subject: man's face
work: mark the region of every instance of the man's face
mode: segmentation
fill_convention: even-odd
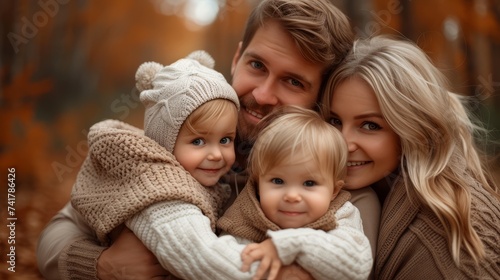
[[[312,108],[317,99],[321,83],[322,72],[325,66],[308,61],[302,56],[290,35],[275,21],[267,21],[264,26],[259,28],[244,52],[240,53],[241,43],[235,54],[232,65],[231,73],[233,77],[232,85],[239,97],[241,108],[238,121],[238,132],[242,140],[246,140],[253,136],[252,132],[259,121],[276,107],[282,105],[296,105],[308,108]]]

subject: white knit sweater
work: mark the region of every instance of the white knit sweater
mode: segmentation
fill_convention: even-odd
[[[186,279],[251,279],[256,270],[258,263],[253,264],[250,272],[244,273],[239,270],[242,264],[240,255],[243,248],[251,242],[228,235],[218,237],[211,231],[209,219],[203,215],[199,209],[193,205],[177,201],[157,203],[144,210],[126,222],[127,226],[141,239],[148,248],[154,252],[163,266],[178,277]],[[316,279],[366,279],[372,267],[372,257],[368,239],[364,236],[359,212],[350,202],[346,202],[335,214],[338,226],[329,232],[307,228],[289,229],[268,232],[276,247],[282,262],[287,265],[295,261]]]

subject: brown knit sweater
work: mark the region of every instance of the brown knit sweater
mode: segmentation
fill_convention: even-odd
[[[84,218],[87,223],[96,231],[98,239],[105,245],[108,241],[107,235],[115,228],[145,208],[154,203],[167,200],[179,200],[194,204],[209,218],[214,229],[223,204],[229,195],[229,189],[218,186],[210,188],[203,187],[176,161],[174,156],[163,147],[153,140],[145,136],[142,130],[121,122],[113,120],[106,120],[92,126],[88,135],[89,152],[81,168],[71,194],[71,202]]]
[[[375,279],[382,279],[500,279],[500,202],[489,194],[476,182],[471,177],[470,181],[472,205],[472,212],[471,216],[473,225],[484,244],[487,256],[479,265],[475,265],[471,257],[464,252],[460,255],[461,265],[457,266],[453,261],[445,235],[444,229],[437,217],[429,210],[425,210],[421,206],[410,202],[404,183],[399,178],[386,199],[383,208],[375,264]]]
[[[256,195],[256,191],[252,183],[248,182],[242,191],[237,197],[235,201],[218,221],[217,224],[218,229],[231,235],[240,237],[255,242],[262,242],[267,238],[266,231],[271,230],[275,231],[280,229],[279,226],[269,220],[263,213]],[[350,193],[346,191],[341,190],[337,196],[330,204],[329,211],[324,215],[314,222],[306,225],[304,227],[329,231],[333,229],[337,226],[336,222],[335,213],[342,205],[350,199]]]

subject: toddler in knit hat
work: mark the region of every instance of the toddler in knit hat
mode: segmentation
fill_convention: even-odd
[[[144,131],[119,121],[109,120],[98,123],[91,127],[88,138],[89,153],[78,175],[72,194],[72,204],[94,230],[101,244],[108,245],[125,224],[146,246],[158,259],[161,265],[176,277],[193,279],[192,272],[197,269],[193,264],[210,261],[215,274],[227,279],[251,279],[253,275],[239,271],[241,260],[237,260],[236,264],[217,258],[207,257],[206,252],[201,251],[199,242],[216,240],[215,230],[216,222],[230,193],[229,186],[219,183],[220,177],[228,172],[235,159],[234,144],[239,106],[238,96],[222,75],[213,69],[214,61],[205,51],[197,51],[165,67],[152,61],[141,65],[136,74],[136,87],[141,91],[140,98],[145,107]],[[241,247],[233,240],[226,240],[216,248],[231,249],[239,254]],[[213,251],[216,256],[227,255],[219,251]]]
[[[231,85],[227,83],[223,75],[212,69],[214,65],[213,59],[204,51],[196,51],[166,67],[154,62],[147,62],[140,66],[136,74],[136,87],[141,91],[140,98],[145,107],[144,131],[145,135],[156,141],[174,155],[179,163],[196,179],[204,186],[213,186],[229,170],[235,159],[233,141],[236,134],[237,115],[239,108],[239,103],[237,95]]]

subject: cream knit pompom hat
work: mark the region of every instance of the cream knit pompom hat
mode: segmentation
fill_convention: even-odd
[[[204,103],[216,99],[226,99],[233,102],[239,111],[239,103],[237,94],[221,73],[214,70],[214,60],[207,52],[199,50],[192,53],[186,57],[164,67],[160,64],[155,62],[146,62],[139,67],[136,73],[136,86],[140,92],[140,99],[145,107],[144,131],[146,135],[165,147],[168,151],[172,152],[181,126],[189,115]]]

